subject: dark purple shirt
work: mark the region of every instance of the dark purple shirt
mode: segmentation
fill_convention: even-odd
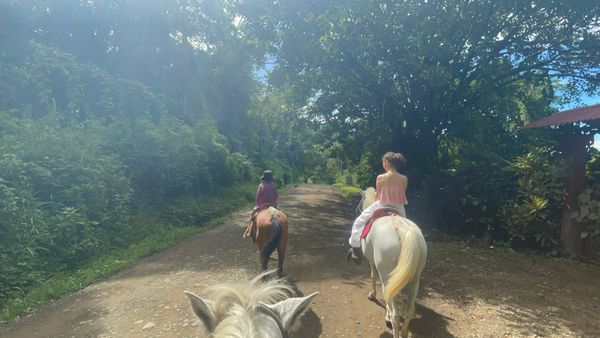
[[[265,204],[269,204],[274,207],[277,207],[278,194],[277,189],[275,182],[261,182],[258,187],[256,195],[256,206],[260,207]]]

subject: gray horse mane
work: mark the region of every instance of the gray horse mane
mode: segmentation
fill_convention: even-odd
[[[250,281],[245,283],[227,283],[215,285],[207,288],[207,292],[211,295],[215,305],[214,311],[217,316],[226,312],[232,304],[237,304],[244,308],[252,307],[260,303],[267,304],[272,304],[290,297],[294,293],[292,289],[283,279],[277,278],[266,280],[269,276],[274,276],[275,270],[272,270],[261,273]]]
[[[250,337],[255,330],[253,321],[254,313],[260,304],[273,304],[277,302],[288,298],[294,294],[293,290],[284,280],[277,278],[264,281],[269,276],[273,275],[276,272],[273,270],[262,273],[250,281],[245,283],[219,284],[206,289],[214,301],[214,311],[218,322],[220,322],[217,329],[214,333],[214,337]]]

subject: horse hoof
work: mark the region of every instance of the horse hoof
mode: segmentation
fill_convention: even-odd
[[[385,323],[387,328],[391,330],[393,329],[392,323],[390,321],[386,320]]]
[[[368,298],[370,301],[377,302],[377,300],[376,296],[370,293],[368,294]]]

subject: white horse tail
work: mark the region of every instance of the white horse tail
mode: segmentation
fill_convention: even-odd
[[[401,253],[397,265],[390,274],[384,295],[385,302],[390,305],[394,298],[413,278],[423,262],[424,257],[420,242],[422,236],[418,230],[411,227],[403,235],[401,239]]]

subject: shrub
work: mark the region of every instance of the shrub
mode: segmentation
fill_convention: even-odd
[[[505,221],[504,227],[507,231],[512,241],[524,243],[534,241],[544,248],[554,247],[559,244],[560,228],[562,213],[562,194],[566,172],[566,163],[561,158],[558,153],[551,148],[537,148],[526,154],[517,158],[507,169],[513,173],[517,179],[517,192],[515,197],[507,201],[504,207],[499,211],[498,216]]]

